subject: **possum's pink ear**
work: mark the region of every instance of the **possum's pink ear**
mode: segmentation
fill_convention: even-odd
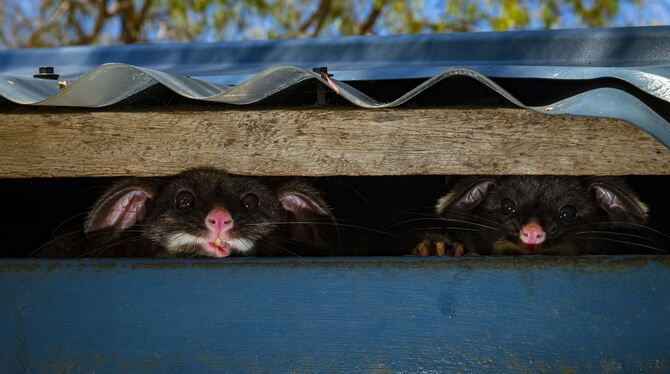
[[[307,244],[315,246],[320,246],[324,245],[336,230],[335,220],[327,205],[316,191],[308,184],[298,181],[292,181],[281,186],[277,190],[277,196],[287,216],[288,221],[291,222],[288,226],[291,239]]]
[[[145,219],[147,214],[147,206],[150,200],[154,198],[156,186],[153,182],[136,178],[132,178],[121,181],[113,186],[96,202],[85,223],[85,232],[89,232],[107,228],[112,228],[116,231],[122,231],[131,227]]]
[[[441,214],[448,210],[468,211],[473,209],[485,199],[488,189],[495,184],[495,180],[491,178],[468,178],[458,183],[447,195],[439,199],[436,208],[436,213]]]
[[[646,205],[638,199],[636,195],[622,183],[612,178],[607,179],[597,180],[591,184],[589,188],[593,191],[596,204],[607,213],[611,222],[627,222],[641,224],[646,222],[648,209]]]

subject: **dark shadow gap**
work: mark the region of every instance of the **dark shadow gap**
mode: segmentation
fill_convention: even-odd
[[[4,219],[0,234],[4,239],[0,257],[24,257],[49,240],[53,233],[62,225],[73,228],[81,228],[89,210],[106,188],[120,178],[35,178],[31,179],[0,179],[0,193],[5,198]],[[444,176],[337,177],[307,178],[323,194],[341,223],[369,227],[380,227],[399,217],[415,214],[431,214],[438,198],[448,191]],[[629,176],[627,182],[650,208],[650,227],[670,236],[670,196],[666,193],[670,188],[670,176]]]

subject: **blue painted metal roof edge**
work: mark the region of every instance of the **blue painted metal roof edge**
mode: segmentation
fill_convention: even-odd
[[[0,50],[0,74],[18,77],[32,77],[38,66],[53,65],[63,79],[76,79],[97,66],[107,63],[122,63],[190,77],[213,77],[230,76],[231,80],[217,83],[235,84],[269,67],[280,65],[292,65],[308,69],[319,66],[327,66],[340,80],[426,78],[448,68],[478,66],[480,72],[493,77],[515,75],[521,70],[508,70],[506,66],[567,67],[634,67],[670,65],[670,26],[551,30],[377,36],[207,43],[108,46],[104,47],[86,46],[40,49]],[[536,69],[523,75],[541,78],[556,77],[552,69]]]

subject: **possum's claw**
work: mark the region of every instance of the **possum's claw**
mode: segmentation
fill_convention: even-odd
[[[432,247],[432,243],[429,239],[425,239],[414,247],[412,251],[412,255],[419,256],[424,256],[422,257],[430,256],[430,248]]]
[[[447,238],[443,237],[437,239],[424,239],[412,249],[412,255],[425,257],[430,256],[450,256],[459,257],[464,254],[464,248],[462,244],[454,242]]]
[[[453,255],[456,256],[462,256],[464,253],[464,248],[462,244],[458,243],[453,243],[452,246],[454,253]]]
[[[435,247],[436,255],[439,256],[444,256],[445,254],[445,243],[443,242],[437,242],[435,243]]]

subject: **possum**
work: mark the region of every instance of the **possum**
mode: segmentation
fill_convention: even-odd
[[[458,181],[449,193],[439,199],[436,208],[437,218],[427,219],[433,227],[422,229],[418,244],[413,248],[412,253],[420,256],[435,255],[568,255],[622,253],[657,253],[662,250],[651,245],[645,235],[638,235],[638,231],[644,231],[648,215],[648,209],[626,185],[622,177],[535,176],[468,176]]]
[[[294,179],[276,182],[254,177],[236,176],[214,169],[192,169],[168,178],[126,178],[111,186],[94,205],[79,235],[70,235],[67,240],[54,240],[39,250],[36,256],[61,258],[82,257],[201,257],[311,255],[330,255],[338,240],[335,220],[329,208],[318,192],[307,183]]]

